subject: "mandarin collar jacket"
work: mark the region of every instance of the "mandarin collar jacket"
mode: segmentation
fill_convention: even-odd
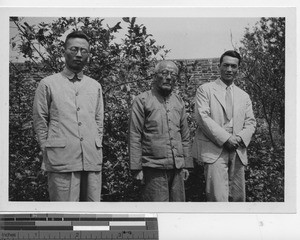
[[[84,170],[89,171],[97,171],[101,170],[102,158],[103,116],[103,101],[101,85],[97,81],[82,74],[82,72],[78,74],[79,81],[73,82],[69,80],[73,78],[74,74],[65,68],[62,72],[47,77],[41,80],[36,90],[33,107],[33,121],[36,134],[43,153],[43,165],[46,171],[61,172],[80,171]]]
[[[129,129],[129,145],[130,167],[133,170],[140,170],[144,167],[159,168],[157,169],[189,168],[193,167],[193,163],[190,154],[189,142],[190,136],[184,101],[177,94],[172,93],[166,98],[160,95],[156,89],[153,89],[140,94],[135,98],[131,110]]]

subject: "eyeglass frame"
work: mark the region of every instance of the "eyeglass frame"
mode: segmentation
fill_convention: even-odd
[[[76,56],[80,50],[82,56],[88,56],[90,52],[89,51],[88,49],[84,48],[82,48],[73,46],[69,48],[68,49],[73,56]]]
[[[175,73],[171,71],[165,70],[163,70],[157,73],[160,74],[165,77],[169,76],[169,75],[174,78],[177,78],[178,77],[178,73]]]

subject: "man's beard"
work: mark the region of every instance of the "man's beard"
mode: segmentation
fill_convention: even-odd
[[[160,83],[160,79],[156,79],[153,83],[154,88],[156,88],[158,92],[161,96],[166,97],[170,95],[173,90],[173,87],[172,82],[170,85],[172,86],[169,88],[165,87],[164,89],[163,84]]]
[[[158,88],[158,92],[164,97],[166,97],[170,95],[173,89],[174,88],[168,89],[166,89]]]

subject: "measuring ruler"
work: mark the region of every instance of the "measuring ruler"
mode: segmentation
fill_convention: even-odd
[[[106,239],[104,240],[123,239],[158,240],[158,227],[157,216],[154,214],[0,214],[0,240],[24,240],[28,239],[32,240],[73,239],[79,240]]]

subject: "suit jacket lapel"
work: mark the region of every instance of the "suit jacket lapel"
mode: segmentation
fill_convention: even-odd
[[[242,104],[241,101],[242,98],[241,97],[240,92],[238,87],[234,85],[233,88],[233,99],[234,97],[233,101],[234,107],[233,112],[234,110],[234,116],[237,116],[237,114],[241,104]]]
[[[234,84],[233,91],[234,101],[233,110],[234,132],[236,132],[235,130],[238,126],[241,120],[240,118],[241,116],[239,112],[240,110],[241,105],[243,104],[240,89],[236,86]]]
[[[214,82],[215,84],[213,88],[214,88],[214,94],[217,99],[221,105],[224,109],[224,110],[226,109],[226,105],[224,97],[224,95],[222,87],[219,83],[219,81],[220,81],[222,80],[218,79]]]

